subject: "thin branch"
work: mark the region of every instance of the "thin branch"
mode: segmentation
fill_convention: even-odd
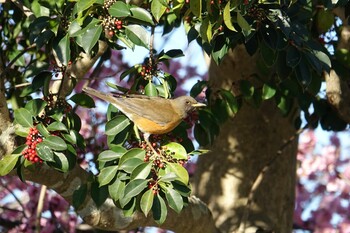
[[[22,213],[25,218],[27,218],[27,217],[24,210],[25,210],[25,208],[21,201],[20,200],[11,189],[8,188],[6,184],[5,185],[1,179],[0,180],[0,185],[5,189],[13,196],[16,201],[20,206],[22,209]]]
[[[45,195],[47,190],[47,186],[46,185],[42,185],[40,191],[36,213],[36,224],[35,222],[36,228],[36,232],[39,233],[40,233],[40,229],[41,227],[40,222],[43,209],[44,202],[45,200]]]
[[[1,77],[9,71],[12,66],[22,55],[31,50],[35,48],[36,46],[35,42],[34,44],[33,44],[28,47],[24,49],[12,59],[6,67],[4,71],[2,72]]]
[[[153,66],[153,58],[154,54],[153,53],[154,41],[155,27],[151,27],[151,34],[149,46],[149,67],[152,68]]]
[[[275,156],[267,162],[267,164],[262,168],[257,177],[254,181],[249,193],[246,206],[245,207],[242,217],[240,226],[238,232],[244,232],[246,228],[246,224],[249,216],[250,207],[253,201],[254,195],[263,180],[265,175],[280,155],[282,155],[283,150],[289,145],[303,132],[309,127],[309,124],[307,124],[302,128],[301,128],[294,133],[288,140],[283,143],[277,151]]]

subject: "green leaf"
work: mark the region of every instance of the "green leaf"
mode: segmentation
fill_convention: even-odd
[[[98,182],[93,182],[91,185],[91,192],[90,194],[95,203],[96,203],[97,207],[99,207],[105,202],[109,195],[108,190],[108,186],[101,186],[100,188]]]
[[[26,109],[34,116],[38,116],[43,110],[47,105],[47,104],[44,100],[38,99],[33,99],[29,101],[28,101],[26,105],[25,104],[25,109]]]
[[[209,17],[205,17],[207,18],[204,18],[200,27],[200,34],[203,40],[210,43],[212,39],[212,25],[210,21]]]
[[[167,143],[169,144],[164,145],[170,152],[174,152],[176,154],[172,154],[172,157],[178,159],[187,159],[187,154],[186,150],[181,144],[173,142]]]
[[[131,122],[130,121],[125,115],[118,115],[106,123],[105,128],[105,134],[108,135],[116,135],[123,131],[125,128],[129,126]]]
[[[128,26],[124,26],[127,37],[136,45],[142,46],[148,49],[149,48],[150,38],[149,34],[142,26],[138,25],[126,25]]]
[[[152,16],[147,10],[140,7],[134,6],[133,6],[130,8],[131,14],[128,18],[136,19],[137,20],[142,22],[139,22],[148,25],[154,25],[153,19]]]
[[[190,93],[190,95],[195,98],[196,97],[202,92],[205,87],[207,87],[208,83],[207,81],[199,81],[191,88]]]
[[[119,200],[119,199],[123,197],[124,192],[125,188],[125,182],[124,182],[117,178],[112,184],[108,186],[109,193],[111,197],[115,202]]]
[[[102,152],[98,155],[98,159],[97,160],[102,162],[106,162],[115,160],[121,157],[126,151],[126,149],[121,147],[119,148],[123,148],[119,151],[121,152],[117,152],[112,150],[107,150]]]
[[[165,168],[167,174],[172,172],[176,174],[178,178],[176,179],[178,180],[185,184],[188,184],[189,180],[189,176],[187,170],[182,166],[176,163],[167,163],[166,170]]]
[[[151,5],[151,12],[154,17],[155,18],[158,23],[160,19],[165,12],[167,8],[167,7],[162,1],[164,0],[152,0]]]
[[[145,156],[145,150],[143,150],[138,148],[135,148],[131,149],[124,154],[120,159],[119,164],[121,164],[125,162],[127,160],[133,158],[137,158],[143,161],[143,160]]]
[[[289,46],[287,50],[286,59],[286,61],[288,66],[293,68],[297,66],[300,62],[301,58],[301,53],[293,46]]]
[[[202,6],[202,0],[190,0],[190,9],[194,16],[195,16],[199,18],[201,18]]]
[[[73,20],[70,24],[67,32],[68,33],[70,37],[75,37],[77,32],[78,32],[82,29],[80,25],[77,20]]]
[[[102,32],[102,25],[95,25],[95,27],[89,28],[82,34],[77,37],[77,42],[84,50],[87,54],[90,54],[91,51],[96,44]]]
[[[18,159],[21,155],[21,153],[17,153],[19,154],[15,154],[5,155],[0,161],[0,176],[4,176],[6,175],[13,170],[18,160]]]
[[[132,198],[132,197],[136,196],[142,192],[147,186],[148,181],[143,179],[136,179],[131,181],[126,185],[124,193],[124,197]]]
[[[159,181],[166,182],[168,182],[176,180],[178,177],[174,172],[172,172],[168,173],[164,174],[166,175],[160,176]]]
[[[106,185],[111,182],[111,180],[115,177],[118,170],[118,166],[114,165],[116,166],[110,166],[106,167],[101,170],[99,176],[98,174],[98,179],[99,185],[100,187],[104,185]]]
[[[145,94],[148,96],[158,96],[158,92],[156,87],[150,80],[149,82],[145,87]]]
[[[167,213],[167,208],[164,200],[160,195],[156,195],[153,201],[152,212],[154,220],[159,224],[163,224],[166,219]]]
[[[72,204],[75,209],[76,210],[80,209],[79,208],[84,202],[87,196],[87,193],[88,189],[87,184],[81,184],[78,189],[74,190]]]
[[[33,122],[32,115],[28,110],[24,108],[19,108],[21,109],[16,109],[14,112],[15,119],[17,123],[24,127],[33,127]]]
[[[95,106],[94,100],[88,95],[84,93],[78,93],[74,95],[69,99],[78,105],[83,107],[90,108],[94,108]]]
[[[224,22],[226,26],[229,30],[237,32],[237,31],[234,27],[231,20],[230,5],[230,1],[228,1],[225,6],[224,8],[223,15]]]
[[[309,87],[307,86],[311,83],[312,77],[312,75],[308,65],[307,61],[304,56],[303,56],[300,63],[296,69],[296,77],[299,83],[304,87]]]
[[[140,207],[142,211],[145,215],[147,217],[148,214],[152,207],[153,203],[154,195],[152,189],[150,189],[144,193],[141,198],[140,205]]]
[[[262,90],[262,98],[265,100],[272,98],[275,94],[276,93],[276,89],[273,88],[266,84],[264,84]]]
[[[58,151],[62,151],[67,149],[67,145],[65,141],[61,138],[60,137],[51,135],[51,136],[44,138],[43,142],[39,144],[44,144],[51,148],[52,149]]]
[[[54,152],[54,154],[53,158],[55,162],[52,165],[50,161],[50,165],[51,165],[55,168],[62,172],[68,172],[72,167],[70,166],[70,162],[65,154],[60,152]]]
[[[246,37],[247,37],[251,34],[252,30],[251,26],[249,24],[246,20],[240,13],[241,12],[237,12],[237,22],[240,27],[241,27],[243,35]]]
[[[38,143],[36,147],[36,150],[38,155],[41,159],[45,161],[54,162],[54,156],[53,152],[50,147],[46,145],[43,143]]]
[[[171,188],[167,188],[165,194],[166,194],[166,198],[170,207],[171,208],[176,212],[179,214],[183,207],[183,200],[181,195],[177,192]]]
[[[63,65],[67,66],[71,56],[70,53],[70,39],[68,34],[67,34],[57,43],[59,44],[54,44],[54,49],[56,53],[58,58]]]
[[[49,137],[50,135],[50,133],[45,126],[41,123],[37,125],[36,126],[36,127],[41,135],[45,137]]]
[[[58,122],[56,121],[47,126],[47,130],[52,131],[63,131],[68,132],[68,130],[66,126],[62,122]]]
[[[97,0],[86,0],[82,1],[77,1],[76,6],[76,12],[82,12],[92,6],[96,1]]]
[[[109,14],[112,16],[119,18],[123,18],[131,15],[131,13],[127,4],[122,1],[116,1],[108,10]]]
[[[146,179],[150,174],[152,166],[152,163],[150,162],[143,162],[140,164],[134,169],[133,170],[130,177],[131,180],[138,179]]]
[[[184,54],[182,50],[180,49],[172,49],[170,50],[166,51],[168,52],[163,53],[163,50],[159,55],[159,56],[158,60],[161,61],[184,56]]]
[[[130,173],[138,166],[143,163],[144,163],[143,160],[138,159],[140,158],[131,158],[127,160],[126,160],[121,163],[119,163],[119,168],[120,170],[124,170],[125,172]]]
[[[316,19],[316,23],[318,31],[320,34],[328,31],[334,23],[335,19],[334,14],[331,10],[326,10],[323,8],[319,8],[318,11]]]
[[[240,85],[240,90],[245,97],[252,97],[254,93],[254,86],[247,80],[240,80],[239,87]]]

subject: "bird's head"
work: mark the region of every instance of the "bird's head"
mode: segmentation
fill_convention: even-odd
[[[175,99],[174,98],[174,103],[176,107],[179,111],[180,113],[183,117],[184,118],[186,117],[188,113],[200,107],[205,107],[206,105],[202,103],[198,103],[195,99],[189,96],[182,96]]]

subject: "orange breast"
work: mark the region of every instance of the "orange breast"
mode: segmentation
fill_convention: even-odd
[[[163,125],[158,124],[151,120],[145,118],[139,117],[141,118],[134,119],[134,122],[139,129],[143,132],[153,134],[163,134],[167,133],[171,131],[177,126],[178,126],[181,121],[181,119],[175,120]]]

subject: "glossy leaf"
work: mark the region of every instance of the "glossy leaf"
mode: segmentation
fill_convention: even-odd
[[[19,152],[18,154],[14,154],[6,155],[0,160],[0,176],[4,176],[6,175],[13,170],[18,160],[18,159],[21,155]]]
[[[28,101],[26,105],[25,104],[25,109],[26,109],[34,116],[38,116],[44,109],[47,105],[47,104],[44,100],[38,99],[33,99],[29,101]]]
[[[158,92],[156,87],[150,80],[149,82],[145,87],[145,94],[148,96],[158,96]]]
[[[53,152],[50,147],[46,145],[43,143],[39,143],[38,145],[37,143],[36,150],[38,155],[41,159],[45,161],[54,162],[54,156]]]
[[[231,20],[230,5],[230,1],[228,1],[225,6],[224,8],[223,15],[224,22],[226,26],[229,30],[237,32],[237,31],[234,27]]]
[[[102,32],[102,25],[96,25],[95,27],[87,29],[86,31],[77,38],[77,42],[84,50],[87,54],[90,54],[91,51],[96,44],[99,39]]]
[[[109,195],[108,191],[108,187],[106,186],[99,186],[98,182],[92,182],[91,187],[90,194],[92,198],[98,207],[102,205],[105,202]]]
[[[54,45],[54,49],[60,61],[63,65],[67,66],[69,61],[70,61],[71,56],[70,52],[70,39],[68,34],[62,38],[61,39],[58,43],[59,44]]]
[[[88,189],[87,184],[81,184],[78,189],[76,189],[73,193],[72,203],[75,210],[78,210],[79,208],[84,202],[86,198]]]
[[[130,125],[130,121],[126,116],[122,115],[118,115],[106,123],[105,130],[105,134],[108,135],[117,135],[127,127]]]
[[[137,158],[143,161],[143,160],[145,156],[145,150],[140,149],[136,148],[134,148],[130,150],[125,153],[121,158],[119,162],[119,164],[125,163],[123,162],[125,161],[132,158]]]
[[[118,170],[118,166],[109,166],[104,168],[100,171],[100,172],[98,176],[98,180],[99,184],[100,187],[106,185],[111,182],[114,177],[115,177]]]
[[[176,179],[178,180],[185,184],[188,184],[189,180],[189,176],[187,170],[182,166],[176,163],[167,163],[166,172],[168,173],[172,172],[176,174],[178,178]]]
[[[149,48],[150,37],[149,34],[142,26],[138,25],[128,25],[123,27],[125,27],[125,32],[128,38],[136,45],[142,46],[146,48]]]
[[[163,50],[159,55],[159,56],[158,60],[161,61],[184,56],[184,54],[182,50],[180,49],[171,49],[164,53]]]
[[[61,151],[65,150],[67,149],[67,145],[63,139],[59,137],[51,135],[50,137],[44,138],[43,142],[39,144],[44,144],[48,146],[50,148],[54,150]]]
[[[251,26],[249,24],[246,20],[240,13],[241,12],[237,12],[237,22],[240,27],[241,27],[243,35],[246,37],[247,37],[251,34],[252,30]]]
[[[171,173],[167,173],[164,175],[160,176],[159,181],[166,182],[168,182],[176,180],[178,176],[173,172],[169,172]]]
[[[166,220],[167,212],[167,208],[164,200],[160,195],[156,195],[154,198],[153,202],[152,211],[153,217],[155,221],[159,224],[161,224]]]
[[[78,93],[74,95],[69,99],[78,105],[83,107],[90,108],[94,108],[95,106],[94,100],[88,95],[84,93]]]
[[[14,112],[15,119],[17,123],[24,127],[33,127],[33,122],[32,115],[28,110],[24,108],[19,108],[21,109],[16,109]]]
[[[266,84],[264,84],[262,90],[262,98],[265,100],[272,98],[275,94],[276,93],[276,89],[273,88]]]
[[[300,62],[301,58],[301,54],[300,53],[295,47],[291,46],[287,48],[286,61],[288,66],[293,68],[297,66]]]
[[[154,25],[153,19],[152,16],[147,10],[140,7],[132,7],[130,8],[131,14],[129,18],[135,19],[139,21],[144,24],[149,25]]]
[[[54,122],[47,126],[47,130],[52,131],[63,131],[68,132],[68,130],[66,126],[61,122],[56,122],[58,121]]]
[[[147,217],[148,214],[152,207],[153,203],[154,195],[152,189],[150,189],[144,193],[141,198],[140,205],[140,207],[142,211],[145,215]]]
[[[190,0],[190,9],[194,16],[195,16],[199,18],[201,18],[202,8],[202,1],[200,0]]]
[[[127,4],[122,1],[116,1],[108,10],[109,14],[112,16],[119,18],[123,18],[129,16],[130,16],[131,13],[129,8]]]
[[[48,165],[51,165],[58,170],[62,172],[68,172],[72,167],[70,166],[70,162],[65,154],[61,152],[54,152],[54,157],[53,155],[54,162],[52,165],[51,163]]]
[[[247,80],[240,80],[239,87],[240,85],[240,90],[245,97],[252,97],[254,93],[254,86]]]
[[[111,197],[115,202],[119,200],[119,199],[123,197],[124,192],[125,188],[125,182],[124,182],[117,178],[112,184],[108,186],[109,193]]]
[[[163,145],[171,152],[176,154],[172,154],[172,157],[178,159],[187,159],[187,153],[185,149],[181,144],[173,142],[167,143],[169,144]]]
[[[151,12],[154,17],[158,23],[160,19],[165,12],[167,8],[168,7],[164,5],[164,3],[160,2],[163,0],[152,0],[151,5]]]
[[[144,162],[142,161],[144,160],[141,160],[137,158],[131,158],[127,160],[126,160],[119,164],[119,168],[120,170],[124,170],[125,172],[130,173],[137,167]]]
[[[177,192],[171,188],[167,188],[165,192],[167,201],[169,206],[175,211],[175,212],[180,213],[180,212],[183,208],[183,200],[181,195]]]
[[[101,152],[98,156],[98,161],[106,162],[115,160],[121,157],[126,151],[126,149],[121,147],[120,151],[117,152],[112,150],[108,150]]]
[[[142,192],[147,186],[148,181],[143,179],[136,179],[131,181],[126,185],[124,193],[124,197],[126,197],[130,198],[136,196]]]
[[[143,162],[133,169],[130,178],[131,180],[138,179],[145,179],[149,176],[151,172],[152,164],[151,162]]]

